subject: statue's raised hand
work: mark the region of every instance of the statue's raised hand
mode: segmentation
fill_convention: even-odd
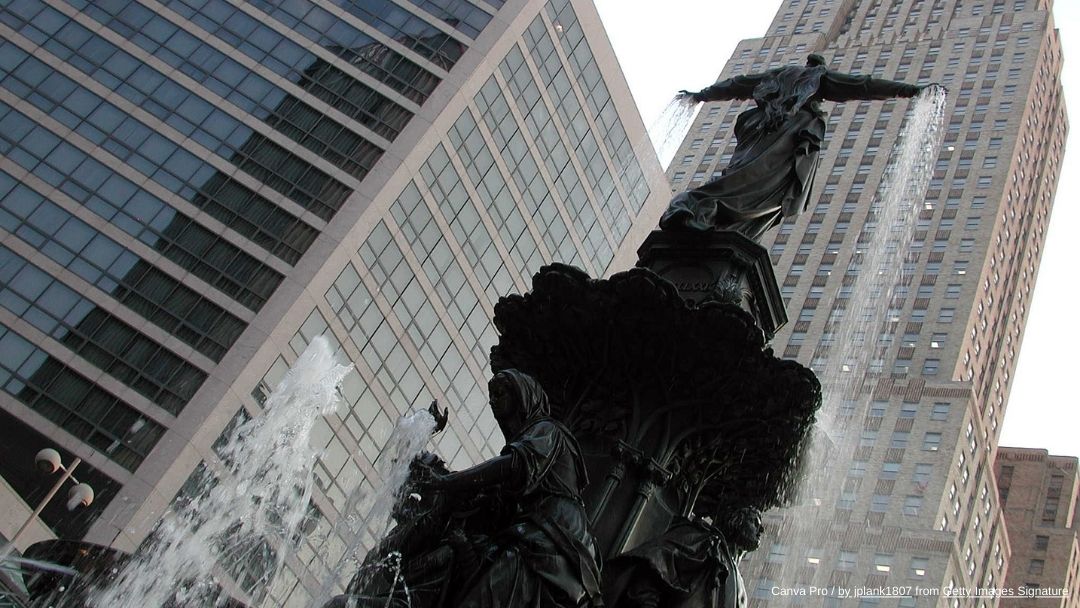
[[[704,101],[702,97],[700,92],[693,92],[686,90],[680,90],[676,96],[681,99],[685,99],[690,98],[693,102],[698,103]]]
[[[445,429],[448,419],[448,408],[444,408],[440,413],[437,400],[433,400],[429,406],[427,411],[431,414],[437,424],[431,434],[434,434],[440,432]]]

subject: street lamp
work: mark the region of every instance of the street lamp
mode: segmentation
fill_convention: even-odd
[[[81,457],[76,457],[69,466],[65,467],[58,451],[51,448],[46,448],[39,451],[35,457],[36,469],[49,476],[61,470],[65,472],[57,481],[26,521],[22,525],[0,552],[0,562],[14,550],[17,540],[40,514],[68,479],[72,480],[75,484],[69,491],[66,506],[70,512],[81,506],[86,507],[92,503],[94,498],[94,492],[91,486],[85,483],[81,483],[73,476],[73,472],[82,461]]]

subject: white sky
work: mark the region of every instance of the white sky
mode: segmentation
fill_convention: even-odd
[[[1080,349],[1079,311],[1080,239],[1069,234],[1080,226],[1080,214],[1076,200],[1080,184],[1080,76],[1080,34],[1080,0],[1057,0],[1054,10],[1056,26],[1061,30],[1066,63],[1062,77],[1074,132],[1070,137],[1052,217],[1001,438],[1001,445],[1049,449],[1051,454],[1080,456],[1080,388],[1071,380],[1080,370],[1071,367],[1068,353]],[[646,125],[652,124],[678,89],[697,90],[714,82],[739,40],[763,35],[781,3],[777,0],[666,0],[660,4],[644,0],[594,0]]]

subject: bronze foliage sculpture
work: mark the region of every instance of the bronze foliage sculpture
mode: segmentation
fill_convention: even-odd
[[[753,315],[734,303],[715,301],[689,305],[672,283],[643,267],[595,281],[576,268],[556,264],[540,269],[528,294],[507,296],[496,306],[495,321],[502,337],[492,352],[491,408],[508,442],[501,455],[470,469],[452,474],[431,454],[417,460],[394,514],[397,526],[368,557],[344,596],[336,599],[333,607],[411,606],[417,608],[512,606],[562,607],[667,605],[695,608],[744,604],[737,559],[754,546],[761,527],[756,514],[791,500],[807,434],[820,401],[820,388],[812,373],[796,363],[774,358]],[[619,572],[653,572],[637,578],[653,586],[627,588]],[[659,556],[671,556],[676,569],[653,568]]]

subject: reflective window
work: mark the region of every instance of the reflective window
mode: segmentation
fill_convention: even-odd
[[[0,305],[171,413],[178,414],[202,384],[208,375],[175,354],[17,255],[6,247],[0,246]]]
[[[446,70],[450,70],[467,49],[466,45],[435,27],[398,6],[390,0],[332,0],[334,4],[391,38],[422,55]]]
[[[283,276],[125,178],[5,104],[0,103],[0,152],[107,221],[160,252],[166,257],[256,312],[281,281]]]
[[[488,312],[493,301],[480,298],[466,279],[466,275],[429,210],[429,203],[424,201],[414,184],[409,184],[390,210],[411,246],[413,254],[417,257],[429,282],[434,286],[435,295],[465,344],[470,346],[472,355],[478,366],[487,367],[490,346],[495,343],[496,337]],[[431,304],[431,296],[427,293],[427,300],[415,306],[416,312],[403,320],[407,330],[421,349],[421,354],[430,368],[435,366],[442,352],[426,352],[425,347],[433,337],[437,343],[449,342],[449,335],[438,319],[438,314]],[[417,294],[416,301],[422,298]]]
[[[472,38],[476,37],[491,20],[491,15],[465,0],[408,0],[413,4],[419,7]]]
[[[539,167],[526,144],[527,135],[521,131],[509,107],[506,97],[493,76],[484,85],[474,99],[480,111],[484,124],[489,131],[504,161],[514,174],[514,180],[526,201],[527,209],[543,201],[532,199],[541,189],[548,190],[545,181],[538,175]],[[598,215],[573,164],[569,162],[562,167],[561,172],[553,177],[555,190],[583,245],[586,266],[596,262],[595,274],[601,274],[613,255],[614,249],[605,236],[602,226],[598,222]],[[579,155],[598,152],[595,138],[585,129],[575,151]],[[573,91],[569,90],[568,96],[573,98]],[[587,160],[582,159],[583,166],[587,166]],[[595,177],[602,174],[590,173]]]
[[[314,42],[418,104],[423,104],[441,79],[367,34],[351,26],[348,22],[309,2],[295,0],[288,3],[259,1],[254,4],[286,25],[295,32]],[[223,0],[169,0],[165,4],[209,32],[237,48],[257,62],[293,82],[303,83],[310,71],[326,62],[293,41]],[[352,79],[345,72],[334,70],[339,77]]]
[[[6,392],[71,434],[91,446],[128,470],[134,471],[164,433],[164,428],[62,363],[4,325],[0,325],[0,384]]]
[[[480,280],[492,304],[500,297],[513,291],[513,283],[507,265],[501,257],[490,234],[482,221],[474,201],[469,196],[458,172],[451,163],[444,147],[440,143],[420,169],[421,176],[437,201],[439,210],[450,226],[451,232],[460,245],[466,264]]]
[[[372,292],[384,297],[420,354],[420,361],[413,363],[409,361],[389,325],[381,321],[381,315],[362,314],[356,325],[367,326],[362,332],[368,336],[368,346],[361,347],[364,359],[373,370],[385,370],[387,361],[394,363],[389,370],[375,372],[381,384],[392,395],[398,390],[405,396],[430,394],[414,366],[421,363],[429,369],[437,388],[450,401],[462,404],[462,418],[476,447],[485,453],[492,453],[497,440],[489,441],[498,431],[486,403],[485,392],[471,370],[466,358],[473,358],[476,370],[486,367],[489,350],[496,338],[489,316],[490,302],[477,299],[455,259],[441,254],[445,241],[435,243],[428,254],[420,237],[412,240],[412,251],[421,261],[425,273],[434,284],[438,299],[433,298],[421,288],[418,278],[384,224],[379,223],[359,251],[361,257],[372,271],[373,288],[370,292],[358,280],[355,270],[347,266],[336,284],[346,287],[358,283],[353,292],[363,292],[365,302]],[[405,213],[411,224],[432,221],[426,203],[420,202],[414,188],[409,186],[395,206],[395,217]],[[459,453],[460,441],[448,440],[446,458],[455,458]],[[454,328],[449,330],[439,309],[440,300]],[[437,281],[432,277],[440,269],[445,278]],[[455,340],[450,331],[461,336],[461,343]],[[388,374],[394,381],[392,385],[383,378]],[[356,339],[356,329],[349,333]]]
[[[526,225],[524,217],[516,201],[524,198],[524,209],[535,209],[538,202],[544,199],[535,197],[548,195],[530,154],[522,159],[528,161],[509,166],[521,195],[516,196],[495,164],[491,154],[469,110],[466,110],[451,129],[449,135],[450,142],[459,153],[464,152],[463,163],[477,193],[494,225],[503,244],[508,251],[523,279],[527,283],[535,270],[544,263],[543,257]],[[531,173],[536,187],[532,192],[523,184],[524,176]],[[483,150],[473,164],[468,154],[470,150],[474,151]]]
[[[568,59],[572,72],[585,93],[586,101],[597,124],[597,132],[601,135],[614,166],[619,168],[619,178],[638,211],[649,194],[648,188],[629,140],[615,110],[612,100],[579,22],[569,0],[550,0],[545,8],[552,23],[561,27],[558,39]],[[530,26],[529,31],[534,32],[534,28]]]
[[[179,131],[226,158],[231,158],[252,135],[250,128],[160,73],[51,8],[44,8],[40,1],[21,4],[21,15],[16,15],[9,9],[0,9],[0,17],[30,38],[41,43],[46,49]],[[267,87],[254,86],[263,80],[253,75],[233,85],[211,77],[211,73],[201,69],[181,69],[185,75],[201,83],[242,109],[264,119],[272,127],[360,179],[364,176],[381,154],[382,150],[308,105],[278,89],[276,94],[269,94]],[[248,71],[229,59],[230,83]],[[107,21],[109,17],[96,8],[90,11]],[[251,96],[234,86],[252,86]],[[198,48],[207,48],[196,40],[196,46],[187,50],[197,54]],[[5,45],[3,55],[13,46]],[[175,52],[164,59],[177,58]]]
[[[90,91],[57,72],[49,79],[60,87],[48,89],[40,85],[28,100],[94,144],[100,146],[122,161],[193,204],[287,262],[295,264],[318,234],[316,230],[243,185]],[[251,154],[269,162],[270,166],[248,167],[239,153],[231,156],[232,161],[275,189],[308,203],[313,199],[309,195],[297,196],[299,185],[307,179],[304,168],[307,164],[298,165],[294,157],[259,135],[243,144]],[[17,77],[18,68],[11,74],[0,67],[0,82],[7,88],[23,83]],[[3,49],[32,64],[41,62],[14,48]],[[327,220],[334,210],[324,205],[324,214]]]
[[[275,109],[291,96],[251,70],[150,10],[134,2],[100,3],[83,0],[69,0],[70,3],[152,54],[251,114],[261,116],[261,108]],[[394,139],[412,115],[402,107],[324,62],[305,71],[308,81],[301,84],[302,88],[388,139]]]
[[[0,226],[91,284],[111,295],[134,311],[215,361],[220,359],[246,326],[244,322],[163,272],[32,190],[17,182],[7,173],[0,171]]]

